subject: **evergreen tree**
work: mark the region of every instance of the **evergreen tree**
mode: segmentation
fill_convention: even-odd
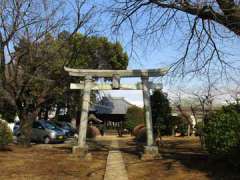
[[[169,101],[167,98],[167,95],[165,94],[160,90],[155,90],[151,96],[151,101],[152,115],[154,134],[157,135],[170,135],[171,133],[171,113],[171,109]]]
[[[68,76],[63,67],[66,65],[76,68],[105,69],[126,69],[128,62],[128,56],[123,50],[119,43],[113,43],[102,37],[88,37],[77,33],[70,38],[66,40],[68,36],[68,32],[63,32],[57,38],[47,33],[43,38],[38,41],[31,41],[23,37],[15,47],[15,52],[13,54],[15,57],[14,61],[8,65],[8,72],[6,81],[9,87],[8,92],[13,105],[20,119],[20,125],[21,135],[18,141],[25,146],[29,146],[30,142],[31,130],[32,124],[42,109],[47,112],[52,106],[74,108],[79,105],[79,93],[69,92],[69,83],[78,80]],[[79,108],[75,110],[79,112]]]
[[[144,113],[142,108],[135,106],[133,106],[128,108],[126,116],[127,120],[125,124],[125,128],[126,128],[132,132],[135,127],[140,124],[144,124]]]

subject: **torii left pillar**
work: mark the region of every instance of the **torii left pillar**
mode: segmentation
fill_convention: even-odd
[[[78,145],[73,147],[73,153],[80,156],[81,157],[85,158],[88,153],[88,147],[86,143],[86,138],[88,122],[88,115],[90,104],[90,99],[92,83],[92,77],[90,76],[85,76],[83,94],[82,107],[80,123],[79,130]]]

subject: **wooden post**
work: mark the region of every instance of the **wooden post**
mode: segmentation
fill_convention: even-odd
[[[152,119],[151,105],[150,102],[150,95],[148,82],[149,78],[147,77],[143,77],[141,78],[142,80],[143,96],[144,106],[145,118],[147,134],[147,146],[153,146],[154,143],[153,138],[154,140],[153,136]]]

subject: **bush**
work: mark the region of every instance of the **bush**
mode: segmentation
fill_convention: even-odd
[[[204,127],[204,123],[202,122],[197,122],[195,126],[195,135],[198,136],[202,136],[205,134],[203,133]]]
[[[144,124],[140,124],[135,127],[134,128],[132,132],[133,137],[134,136],[137,136],[139,132],[142,128],[145,128],[145,125]]]
[[[0,120],[0,150],[5,149],[6,146],[13,141],[13,138],[11,130],[8,126],[8,124],[4,121]]]
[[[4,101],[0,101],[0,113],[2,116],[2,118],[8,122],[14,122],[14,120],[16,113],[16,108],[12,105],[7,102]],[[1,94],[0,96],[1,98]]]
[[[171,116],[170,118],[171,122],[170,126],[175,129],[175,132],[180,133],[182,135],[186,135],[187,133],[188,128],[188,124],[185,119],[181,116]]]
[[[240,157],[239,153],[240,143],[240,113],[238,113],[233,107],[230,111],[228,107],[226,112],[225,112],[226,107],[222,108],[224,109],[218,111],[214,113],[209,116],[206,124],[203,130],[205,140],[205,144],[206,148],[210,154],[217,158],[223,158],[238,166],[240,165]]]
[[[88,126],[87,130],[87,134],[86,137],[89,138],[95,138],[95,137],[100,135],[100,132],[98,128],[94,126]]]
[[[144,127],[142,128],[138,131],[138,132],[136,136],[136,142],[141,143],[146,143],[147,141],[147,135],[146,128]]]
[[[184,121],[181,122],[183,123],[178,124],[178,126],[176,130],[176,132],[177,132],[184,136],[187,135],[188,128],[188,124]]]

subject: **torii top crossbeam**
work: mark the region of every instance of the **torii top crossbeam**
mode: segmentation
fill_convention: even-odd
[[[76,69],[65,67],[64,66],[65,71],[67,71],[68,72],[70,76],[75,76],[82,77],[86,76],[97,77],[112,77],[115,75],[119,76],[120,77],[156,77],[163,76],[167,73],[169,69],[167,68],[156,69],[140,70],[139,69],[133,70],[105,70],[87,69]]]

